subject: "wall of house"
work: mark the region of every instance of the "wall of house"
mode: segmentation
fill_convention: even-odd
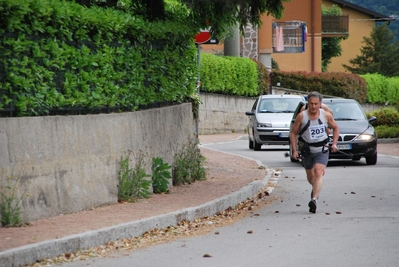
[[[26,222],[62,214],[66,214],[118,202],[118,172],[120,168],[121,157],[130,151],[131,167],[134,168],[139,154],[142,153],[146,173],[151,174],[151,165],[152,157],[161,157],[165,163],[173,164],[175,154],[195,136],[195,124],[193,118],[192,105],[188,103],[175,106],[118,114],[108,114],[77,116],[56,116],[12,118],[0,118],[0,186],[7,185],[7,179],[17,191],[16,200],[22,200],[21,205],[22,219]],[[13,179],[8,179],[10,174]]]
[[[283,17],[278,20],[273,20],[276,22],[281,22],[295,20],[306,22],[308,33],[308,40],[305,45],[305,52],[301,53],[275,53],[272,55],[273,59],[277,62],[281,70],[286,71],[321,71],[321,0],[302,1],[294,0],[293,1],[284,3],[284,10]]]
[[[341,42],[342,51],[342,55],[339,57],[332,58],[332,62],[328,67],[328,72],[347,72],[342,66],[343,64],[350,65],[349,60],[354,58],[360,54],[360,50],[363,45],[363,37],[369,37],[375,22],[369,15],[363,13],[347,7],[342,7],[342,14],[349,14],[349,35],[347,39]],[[331,7],[332,2],[324,0],[323,2],[327,7]]]

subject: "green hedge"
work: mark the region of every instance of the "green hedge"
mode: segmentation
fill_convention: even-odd
[[[399,113],[397,109],[393,107],[386,107],[366,113],[368,117],[375,116],[377,119],[373,124],[377,133],[378,138],[399,138]]]
[[[201,53],[200,58],[201,65],[200,69],[201,87],[201,91],[212,93],[217,93],[230,95],[249,96],[255,96],[259,95],[258,88],[258,68],[256,63],[249,58],[245,58],[226,56],[218,56],[206,53]]]
[[[399,125],[399,112],[393,107],[387,107],[380,109],[376,110],[367,113],[368,117],[374,116],[377,117],[377,121],[374,122],[373,125],[378,126],[384,125],[389,126],[394,126],[398,127]]]
[[[75,107],[94,108],[103,107],[137,109],[141,106],[164,101],[183,101],[195,92],[195,85],[197,72],[196,49],[193,40],[195,30],[181,22],[182,18],[177,21],[167,21],[151,23],[122,11],[95,7],[86,8],[75,3],[58,0],[0,0],[0,54],[2,59],[0,63],[0,110],[16,109],[18,116],[49,114],[51,110]]]
[[[367,86],[365,81],[359,76],[355,74],[332,72],[331,73],[327,72],[320,73],[314,72],[292,72],[274,71],[272,77],[272,85],[276,87],[279,82],[281,87],[286,88],[309,92],[314,91],[324,94],[339,97],[356,99],[358,102],[362,103],[367,100]]]
[[[392,77],[388,78],[380,74],[366,74],[360,76],[365,79],[368,87],[368,102],[373,103],[378,103],[382,104],[387,102],[388,100],[390,104],[399,104],[399,77]]]
[[[399,128],[385,125],[380,125],[382,126],[376,126],[375,128],[378,138],[399,138]]]

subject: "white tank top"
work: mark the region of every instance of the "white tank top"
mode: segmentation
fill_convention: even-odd
[[[305,130],[301,136],[307,143],[316,143],[324,141],[328,136],[326,131],[327,127],[327,121],[325,115],[325,111],[322,109],[320,109],[320,114],[318,118],[314,120],[309,120],[308,111],[308,110],[303,111],[303,117],[302,122],[301,129],[310,121],[309,127]],[[313,153],[321,152],[322,150],[322,146],[318,147],[310,146],[310,152]],[[319,118],[322,123],[321,125],[319,121],[319,120]]]

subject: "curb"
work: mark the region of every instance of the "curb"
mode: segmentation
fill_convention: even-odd
[[[235,206],[251,197],[255,195],[268,184],[273,185],[265,190],[270,194],[277,182],[280,172],[268,169],[268,173],[262,181],[254,181],[236,191],[198,206],[187,208],[166,214],[152,217],[145,219],[103,228],[96,230],[68,236],[59,239],[55,239],[15,248],[0,252],[0,266],[20,266],[34,263],[43,259],[55,257],[68,252],[77,251],[99,246],[109,242],[124,238],[130,238],[141,235],[150,230],[157,228],[161,229],[170,226],[174,226],[184,220],[191,221],[201,217],[210,216]],[[257,161],[258,165],[261,163]]]
[[[377,145],[378,143],[382,144],[397,143],[399,143],[399,138],[380,138],[379,140],[378,138]]]

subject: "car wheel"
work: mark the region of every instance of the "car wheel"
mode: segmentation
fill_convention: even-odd
[[[367,156],[365,157],[367,165],[375,165],[377,162],[377,153],[375,153],[375,154],[371,156]]]
[[[248,137],[249,139],[249,149],[253,149],[254,147],[254,142],[250,139],[252,138]]]
[[[290,155],[290,161],[293,162],[298,162],[300,161],[292,157],[292,148],[290,143],[289,147]]]
[[[258,143],[257,144],[256,139],[254,139],[254,148],[252,148],[256,151],[260,151],[261,149],[261,145],[263,145]]]

